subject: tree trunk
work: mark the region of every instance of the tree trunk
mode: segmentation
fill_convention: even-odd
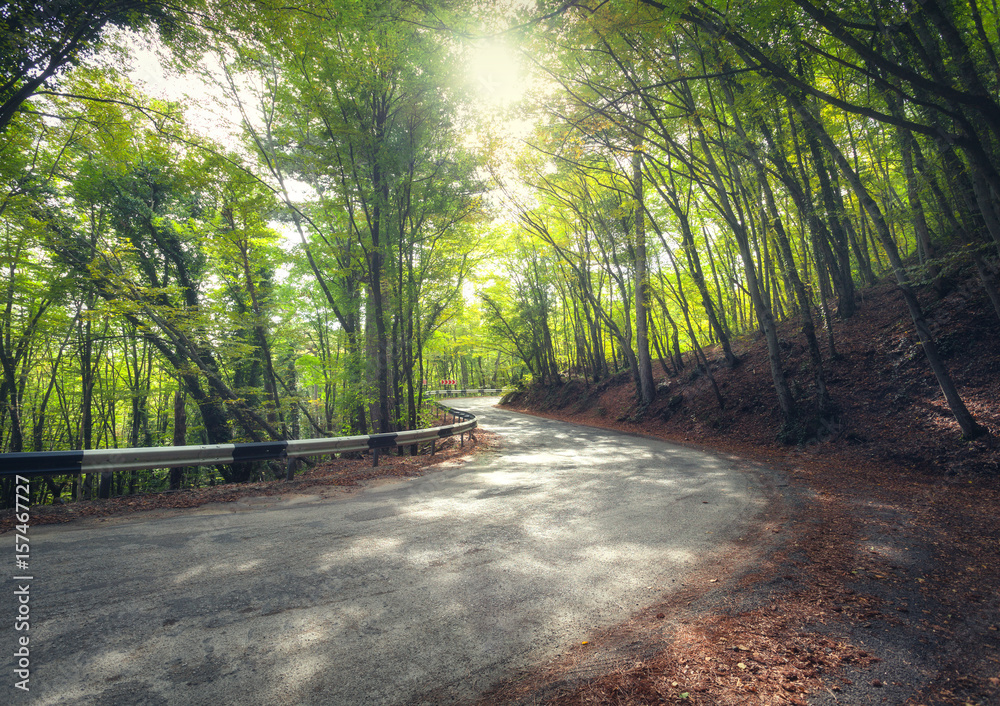
[[[784,375],[776,329],[768,302],[762,296],[750,244],[743,224],[738,221],[731,208],[728,193],[723,182],[721,172],[710,151],[700,118],[695,115],[695,121],[708,168],[713,178],[713,186],[723,210],[724,215],[737,242],[747,284],[747,289],[753,308],[767,345],[769,366],[779,405],[786,427],[794,422],[797,414],[794,399]],[[735,173],[734,178],[738,179],[739,175]]]
[[[174,412],[174,423],[172,445],[178,447],[186,445],[187,423],[186,409],[185,405],[186,397],[181,389],[177,389],[174,394],[173,406]],[[185,469],[184,467],[176,467],[170,469],[169,480],[169,486],[171,490],[177,490],[181,488]]]
[[[651,404],[655,396],[648,333],[648,284],[643,183],[643,157],[641,149],[641,139],[637,139],[632,152],[632,170],[634,207],[635,247],[635,267],[636,271],[635,300],[637,362],[638,367],[640,400],[643,405]]]
[[[975,420],[965,405],[940,355],[915,293],[911,287],[906,270],[881,210],[843,154],[809,110],[799,104],[797,108],[803,121],[813,127],[826,149],[840,166],[841,171],[852,185],[858,198],[870,217],[892,267],[929,364],[938,382],[944,396],[965,438],[970,439],[981,435],[986,431]]]

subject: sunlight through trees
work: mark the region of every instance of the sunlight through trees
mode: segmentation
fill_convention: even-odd
[[[947,331],[929,324],[927,312],[967,272],[982,288],[1000,325],[1000,69],[996,7],[977,2],[663,1],[580,3],[442,2],[314,0],[299,6],[202,0],[188,3],[65,3],[14,2],[1,10],[0,255],[4,313],[0,333],[0,438],[3,452],[268,440],[393,431],[420,426],[428,408],[424,393],[450,378],[463,387],[524,386],[577,378],[590,386],[627,370],[641,408],[656,397],[653,370],[674,376],[692,364],[706,374],[720,409],[728,403],[711,370],[741,364],[732,344],[741,336],[763,336],[781,432],[791,435],[840,413],[826,386],[826,367],[837,354],[837,321],[863,315],[862,290],[887,275],[898,284],[928,365],[964,438],[982,434],[940,349]],[[245,462],[222,467],[38,480],[38,500],[250,479],[285,470]],[[230,127],[218,132],[193,126],[184,102],[146,95],[119,70],[141,32],[161,46],[166,62],[204,93],[187,98]],[[807,385],[791,385],[777,323],[796,320],[811,361]]]

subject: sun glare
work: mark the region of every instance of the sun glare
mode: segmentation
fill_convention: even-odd
[[[520,58],[516,52],[505,44],[493,41],[483,41],[472,48],[469,66],[469,72],[479,91],[485,104],[495,108],[508,106],[520,100],[526,89],[526,82],[522,72]]]

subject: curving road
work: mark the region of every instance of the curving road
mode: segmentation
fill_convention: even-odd
[[[517,670],[556,655],[678,588],[704,555],[752,525],[766,502],[757,480],[716,457],[661,442],[493,409],[496,398],[449,401],[480,415],[482,425],[503,435],[503,448],[416,479],[374,486],[343,498],[287,497],[156,516],[31,528],[31,693],[13,689],[14,613],[12,572],[7,575],[0,639],[5,668],[0,702],[41,704],[431,704],[467,702]]]

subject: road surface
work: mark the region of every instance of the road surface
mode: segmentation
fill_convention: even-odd
[[[0,644],[7,665],[0,702],[40,704],[432,704],[468,702],[518,670],[559,654],[677,589],[706,555],[751,527],[765,507],[765,495],[754,475],[741,473],[717,457],[647,439],[493,409],[496,398],[449,401],[480,415],[482,425],[503,435],[502,448],[415,479],[373,486],[343,498],[275,497],[151,517],[138,514],[103,523],[93,521],[31,528],[30,632],[14,631],[16,570],[7,571]],[[30,634],[30,693],[13,688],[17,638]],[[4,540],[13,563],[13,535]]]

